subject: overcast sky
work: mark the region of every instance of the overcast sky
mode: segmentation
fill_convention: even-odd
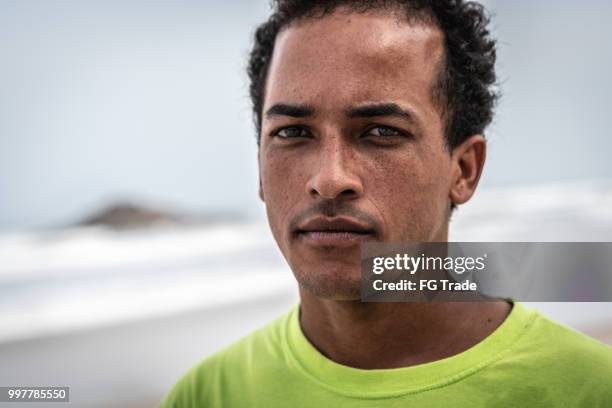
[[[107,202],[122,198],[149,200],[189,210],[226,210],[262,217],[262,204],[257,201],[256,154],[244,68],[253,26],[265,16],[268,2],[251,0],[214,2],[210,1],[130,1],[0,0],[0,230],[54,225],[73,220]],[[612,49],[606,40],[611,37],[612,5],[602,1],[574,2],[527,1],[488,1],[495,13],[494,28],[500,43],[500,73],[504,94],[495,123],[489,133],[491,148],[482,187],[505,186],[612,178],[612,140],[607,124],[612,86]]]

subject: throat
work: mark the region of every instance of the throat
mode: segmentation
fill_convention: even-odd
[[[300,323],[305,336],[323,355],[335,362],[350,367],[362,369],[384,369],[399,368],[428,363],[456,355],[476,345],[494,332],[503,322],[510,312],[512,306],[505,301],[485,302],[463,302],[445,303],[441,302],[421,303],[378,303],[344,302],[306,298],[302,297]]]

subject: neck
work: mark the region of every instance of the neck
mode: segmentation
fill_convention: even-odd
[[[404,367],[431,362],[458,354],[477,344],[492,333],[504,320],[510,311],[511,305],[503,301],[479,302],[408,302],[386,303],[363,303],[358,300],[352,301],[340,301],[318,298],[303,288],[300,288],[301,306],[300,322],[305,335],[320,352],[339,364],[362,369],[379,369]]]

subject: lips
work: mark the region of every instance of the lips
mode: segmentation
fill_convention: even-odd
[[[321,217],[317,217],[306,222],[294,231],[297,237],[313,245],[334,246],[339,246],[354,245],[365,240],[371,240],[377,231],[369,226],[352,219],[341,217],[331,218]]]

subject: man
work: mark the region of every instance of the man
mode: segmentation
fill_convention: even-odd
[[[487,29],[488,20],[481,5],[459,0],[347,1],[275,0],[272,17],[258,29],[249,67],[251,90],[259,142],[260,195],[266,206],[271,231],[299,283],[300,304],[282,318],[200,363],[185,375],[163,401],[161,407],[407,407],[413,406],[482,407],[612,406],[612,353],[608,347],[550,321],[522,305],[505,302],[445,302],[360,303],[360,245],[364,242],[446,242],[452,208],[468,201],[476,190],[486,157],[485,127],[490,123],[495,99],[495,45]]]

